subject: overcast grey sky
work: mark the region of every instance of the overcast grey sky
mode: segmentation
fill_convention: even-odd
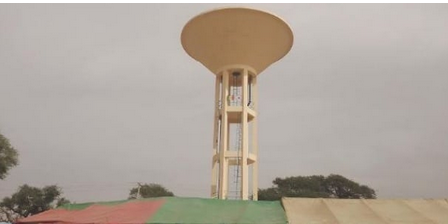
[[[180,43],[180,34],[183,26],[192,17],[204,11],[224,6],[247,6],[269,11],[280,16],[290,24],[295,36],[294,46],[287,56],[263,72],[259,78],[260,92],[259,109],[260,187],[269,187],[275,177],[337,173],[374,188],[381,198],[419,198],[448,197],[448,5],[386,4],[380,5],[302,4],[218,5],[210,4],[124,5],[9,5],[1,4],[0,9],[0,130],[20,152],[20,165],[12,170],[6,180],[0,181],[0,197],[8,196],[24,183],[39,186],[59,184],[69,199],[77,202],[124,199],[137,181],[161,183],[178,195],[208,197],[210,179],[214,82],[214,75],[186,54]]]

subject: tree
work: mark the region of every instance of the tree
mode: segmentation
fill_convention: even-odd
[[[151,184],[146,184],[140,185],[139,183],[139,186],[130,190],[129,199],[136,199],[140,197],[143,198],[157,197],[168,196],[174,196],[174,194],[161,185],[160,184],[156,184],[150,183]]]
[[[58,199],[56,203],[56,207],[58,207],[62,206],[66,204],[70,204],[72,202],[64,197],[62,197]]]
[[[9,222],[13,222],[19,218],[26,217],[54,208],[63,204],[64,203],[70,203],[66,198],[61,197],[62,193],[61,189],[55,185],[46,186],[42,188],[33,187],[25,184],[19,187],[17,192],[10,197],[5,197],[0,204],[0,207],[3,214]]]
[[[340,175],[333,175],[328,176],[325,181],[326,189],[330,196],[330,197],[341,198],[356,198],[354,199],[364,198],[369,199],[376,198],[376,194],[374,190],[365,185],[361,185]]]
[[[299,176],[283,178],[276,178],[273,182],[274,186],[266,189],[260,189],[258,193],[258,200],[279,200],[283,197],[297,197],[320,198],[376,198],[375,191],[366,185],[361,185],[340,175],[332,174],[326,177],[321,175],[305,176]]]
[[[2,135],[0,133],[0,179],[4,179],[7,175],[9,170],[13,167],[17,165],[18,165],[18,152],[11,145],[8,139]]]

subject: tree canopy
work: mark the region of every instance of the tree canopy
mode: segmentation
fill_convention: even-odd
[[[163,186],[159,184],[149,183],[151,184],[146,184],[140,185],[137,187],[133,188],[130,190],[129,199],[135,199],[140,197],[143,198],[157,197],[168,196],[174,196],[174,194]]]
[[[12,147],[8,139],[1,134],[0,135],[0,179],[4,179],[7,175],[9,170],[13,167],[17,165],[18,165],[18,154],[17,150]]]
[[[368,199],[372,198],[376,198],[376,192],[368,186],[359,184],[340,175],[332,174],[326,177],[321,175],[288,177],[284,178],[276,178],[273,182],[274,186],[266,189],[260,189],[258,193],[258,200],[278,200],[282,197],[297,197],[320,198],[350,198],[355,199],[364,198]]]
[[[62,197],[62,190],[58,186],[54,185],[46,186],[42,188],[33,187],[25,184],[19,187],[17,192],[10,197],[5,197],[0,204],[1,211],[3,214],[5,221],[14,222],[17,218],[26,217],[39,213],[53,208],[69,202],[68,200]]]

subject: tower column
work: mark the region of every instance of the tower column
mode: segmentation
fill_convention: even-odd
[[[213,147],[212,170],[211,193],[211,197],[213,198],[217,198],[218,196],[217,188],[218,182],[219,169],[218,164],[219,160],[218,155],[219,157],[219,132],[221,124],[220,113],[221,107],[221,103],[220,105],[221,100],[220,98],[221,92],[222,76],[217,75],[216,77],[215,86],[215,99],[214,118],[214,122]]]
[[[248,184],[249,179],[248,177],[249,173],[248,168],[248,156],[249,148],[248,117],[248,101],[249,103],[248,94],[248,78],[249,74],[247,69],[243,69],[242,86],[242,105],[241,128],[242,134],[241,155],[237,155],[241,157],[241,190],[240,194],[242,200],[248,200],[248,190],[249,182]]]
[[[227,110],[228,108],[227,97],[229,94],[229,72],[225,70],[222,73],[221,104],[220,117],[221,125],[220,136],[219,143],[220,141],[219,154],[219,174],[218,195],[219,199],[227,199],[228,179],[228,161],[226,157],[228,150],[228,145],[229,143],[228,138],[229,134],[228,115]]]
[[[258,201],[258,126],[257,128],[258,122],[258,116],[255,116],[252,121],[252,139],[251,146],[255,161],[252,168],[252,200]],[[251,91],[252,97],[253,102],[258,102],[258,94],[257,77],[253,76],[251,82],[252,80],[252,93]],[[258,105],[259,104],[255,103],[253,107],[254,111],[258,111]]]

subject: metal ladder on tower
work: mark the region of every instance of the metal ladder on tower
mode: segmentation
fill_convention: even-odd
[[[235,140],[235,149],[237,157],[236,158],[236,167],[234,176],[235,178],[235,199],[240,199],[242,195],[241,194],[241,167],[242,147],[242,137],[243,139],[242,130],[241,119],[242,117],[240,112],[237,120],[241,123],[237,123],[236,127]],[[241,97],[235,97],[237,98],[236,103],[235,101],[236,106],[243,106],[242,103],[241,96],[242,90],[238,88],[235,92],[235,95]]]
[[[237,155],[236,160],[236,167],[234,176],[235,178],[235,189],[236,193],[235,195],[235,199],[240,199],[241,195],[241,159],[242,153],[241,155],[242,149],[241,150],[242,142],[242,135],[241,124],[238,124],[237,127],[236,134],[236,138],[235,147]]]

